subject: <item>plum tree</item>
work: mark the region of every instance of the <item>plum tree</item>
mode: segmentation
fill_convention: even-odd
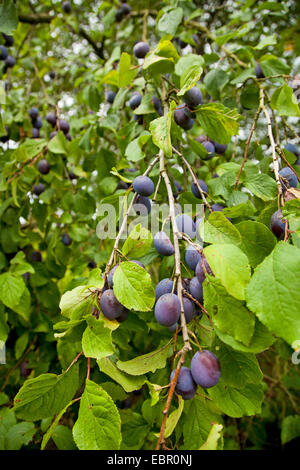
[[[161,231],[162,232],[157,232],[154,237],[154,246],[158,253],[163,256],[170,256],[174,254],[174,247],[170,239],[165,232]]]
[[[193,127],[194,123],[194,120],[189,117],[185,112],[185,107],[181,105],[174,110],[174,119],[177,125],[184,129],[185,130],[189,130]]]
[[[191,191],[196,198],[201,199],[202,199],[202,196],[195,182],[192,182],[191,187]],[[198,183],[204,194],[205,195],[209,194],[208,193],[208,187],[204,180],[198,179]]]
[[[159,297],[155,305],[154,313],[156,318],[157,322],[163,326],[171,326],[175,324],[179,320],[181,308],[179,299],[177,295],[173,293],[166,293]]]
[[[163,279],[156,285],[155,290],[155,294],[156,300],[163,295],[167,293],[173,293],[173,291],[176,295],[176,289],[174,289],[174,283],[171,279],[167,278]]]
[[[271,230],[276,237],[280,239],[284,238],[285,230],[285,223],[283,218],[282,211],[280,208],[279,210],[275,211],[271,217],[270,224],[270,226]]]
[[[204,255],[202,255],[201,259],[198,263],[195,270],[195,273],[200,284],[201,282],[201,285],[204,281],[206,277],[206,274],[213,275],[213,273]]]
[[[196,86],[194,86],[188,90],[183,96],[183,99],[189,108],[193,109],[200,105],[202,102],[202,93],[200,89]]]
[[[141,41],[141,42],[136,43],[133,48],[133,54],[134,54],[136,58],[141,59],[145,57],[146,55],[150,50],[150,49],[147,43]]]
[[[216,385],[220,378],[221,374],[219,361],[215,354],[208,350],[203,350],[195,353],[191,361],[191,374],[195,383],[204,388],[210,388]]]
[[[282,190],[284,191],[290,187],[296,188],[297,186],[298,181],[295,172],[288,167],[283,167],[279,172],[279,174],[281,178],[281,182]]]
[[[177,383],[175,389],[177,394],[183,397],[184,400],[192,399],[195,396],[197,388],[197,385],[194,380],[191,374],[191,370],[188,368],[184,366],[182,366],[179,372]],[[172,381],[174,377],[175,374],[175,370],[173,370],[170,377],[170,381]]]
[[[179,233],[180,232],[185,234],[192,239],[193,238],[195,237],[196,231],[196,227],[194,222],[191,217],[187,214],[183,214],[176,215],[176,222]]]
[[[38,165],[38,169],[41,174],[45,174],[45,175],[49,173],[51,168],[49,163],[47,159],[43,159],[39,161]]]
[[[65,233],[66,234],[63,234],[61,239],[63,244],[66,246],[70,246],[72,243],[72,239],[69,234]]]
[[[124,314],[125,307],[117,300],[112,289],[106,289],[102,294],[100,301],[100,307],[102,312],[105,317],[111,320],[117,319],[119,317],[123,314]]]
[[[185,260],[188,266],[194,271],[195,271],[197,265],[201,258],[201,255],[198,250],[194,247],[189,245],[186,250],[185,253]]]
[[[202,283],[200,283],[197,277],[193,277],[190,281],[189,286],[189,292],[193,297],[195,299],[202,304],[203,304],[203,288]]]
[[[142,95],[140,93],[136,92],[134,93],[133,93],[129,101],[129,107],[133,110],[137,108],[140,104],[142,99]]]
[[[154,186],[153,182],[150,178],[146,176],[141,175],[137,177],[136,177],[133,182],[133,188],[135,192],[142,196],[150,196],[154,191]]]

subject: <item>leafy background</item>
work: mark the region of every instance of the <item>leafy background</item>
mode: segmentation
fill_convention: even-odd
[[[269,228],[270,217],[279,205],[266,117],[260,106],[262,93],[272,121],[272,132],[279,150],[300,176],[297,157],[283,148],[289,141],[299,145],[299,81],[294,78],[299,71],[299,3],[292,1],[271,2],[255,1],[128,1],[133,12],[121,21],[116,21],[117,2],[73,0],[71,14],[63,13],[60,0],[0,1],[0,32],[13,35],[14,41],[8,52],[17,59],[15,67],[7,70],[0,63],[0,137],[0,224],[0,340],[6,343],[6,364],[0,366],[0,449],[153,449],[157,441],[168,389],[174,340],[169,330],[158,325],[153,317],[154,288],[159,280],[169,276],[175,266],[173,257],[162,259],[154,249],[151,236],[142,246],[132,233],[122,248],[123,255],[143,261],[147,269],[129,273],[125,265],[117,274],[116,290],[131,312],[122,324],[95,317],[97,293],[103,284],[102,276],[113,248],[113,240],[99,240],[96,233],[100,203],[113,203],[119,216],[119,196],[131,197],[131,193],[118,188],[120,178],[128,182],[146,170],[160,148],[164,153],[171,182],[179,181],[185,191],[177,198],[180,203],[197,203],[190,190],[191,179],[172,145],[181,151],[198,176],[208,183],[210,200],[225,204],[226,210],[206,216],[204,252],[214,272],[204,283],[204,305],[211,318],[213,330],[205,315],[197,318],[189,326],[194,353],[198,348],[196,341],[218,354],[223,376],[216,387],[199,391],[190,402],[174,395],[166,425],[165,442],[169,449],[272,449],[297,446],[300,434],[299,401],[300,378],[298,366],[291,363],[294,342],[299,340],[300,213],[299,194],[282,208],[292,231],[286,241],[277,241]],[[183,93],[198,81],[204,97],[193,128],[185,133],[174,123],[173,110]],[[50,141],[51,126],[44,120],[48,111],[55,111],[70,123],[71,142],[61,132]],[[203,133],[220,143],[229,144],[225,153],[207,161],[205,149],[194,138]],[[153,107],[152,96],[162,97],[162,78],[168,94],[168,114],[160,118]],[[43,122],[40,139],[31,139],[32,126],[27,110],[37,106]],[[151,50],[144,61],[137,62],[132,53],[134,42],[147,39]],[[127,103],[134,90],[143,93],[143,101],[134,114],[144,116],[140,125]],[[247,140],[254,122],[256,127],[237,186],[236,179],[242,163]],[[45,155],[52,168],[48,176],[39,174],[37,160]],[[43,181],[47,189],[38,197],[33,194],[33,185]],[[256,80],[255,67],[259,59],[266,80]],[[112,106],[105,101],[108,89],[118,93]],[[167,202],[163,183],[157,193],[157,202]],[[65,247],[60,238],[66,232],[72,237],[72,244]],[[41,251],[42,262],[32,262],[32,251]],[[157,165],[150,174],[156,185],[160,176]],[[134,289],[123,291],[130,274]],[[183,264],[182,275],[193,276]],[[178,351],[183,338],[178,337]],[[70,170],[78,177],[70,178]]]

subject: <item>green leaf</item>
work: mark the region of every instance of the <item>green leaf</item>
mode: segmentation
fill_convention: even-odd
[[[135,139],[130,142],[127,146],[125,151],[125,155],[129,161],[133,161],[134,162],[139,161],[145,158],[145,154],[143,150],[143,148],[148,141],[150,139],[151,135],[148,131],[143,131],[141,135]]]
[[[293,116],[300,117],[300,111],[296,95],[294,93],[293,89],[286,84],[276,89],[272,95],[271,100],[271,107],[277,111],[280,116]]]
[[[281,74],[289,74],[290,70],[290,67],[286,65],[286,63],[282,59],[270,54],[271,55],[266,55],[261,58],[260,63],[262,69],[265,76],[269,76]]]
[[[248,384],[242,388],[235,388],[227,385],[221,378],[218,384],[208,390],[209,395],[217,406],[227,415],[235,418],[239,418],[243,416],[250,416],[260,412],[264,395],[262,385]]]
[[[172,156],[172,150],[170,133],[171,125],[171,110],[167,114],[150,122],[150,131],[152,135],[152,139],[154,144],[158,147],[168,156]]]
[[[140,224],[137,224],[130,233],[123,246],[122,251],[123,254],[132,258],[139,257],[146,255],[151,248],[153,239],[150,231],[149,231]]]
[[[187,70],[181,75],[180,80],[180,84],[181,88],[177,95],[180,96],[184,95],[185,93],[197,83],[200,78],[203,71],[203,69],[197,65],[193,65],[192,67]]]
[[[223,446],[223,441],[221,433],[223,429],[223,425],[219,424],[213,424],[210,432],[209,433],[208,437],[204,444],[201,446],[199,450],[217,450],[219,446],[219,441],[221,440]]]
[[[95,317],[91,316],[87,318],[87,323],[88,325],[82,336],[82,346],[85,357],[91,357],[96,359],[100,359],[112,355],[115,351],[112,342],[111,334],[112,334],[111,330],[105,326],[105,323],[100,319],[97,320]]]
[[[119,449],[121,441],[121,422],[118,410],[111,398],[102,387],[87,379],[84,392],[81,398],[78,418],[73,428],[73,434],[74,440],[80,450],[115,450]]]
[[[170,414],[167,419],[166,424],[164,436],[166,438],[172,435],[173,431],[174,431],[181,416],[184,408],[184,401],[182,397],[178,395],[178,408],[171,413]]]
[[[214,99],[220,99],[221,94],[223,89],[230,80],[230,78],[228,74],[222,69],[219,67],[215,67],[217,68],[213,69],[206,74],[204,80],[204,84],[207,91],[212,97]]]
[[[156,112],[154,106],[152,98],[152,94],[145,94],[144,96],[143,94],[142,100],[140,104],[134,111],[134,113],[138,115],[151,114]]]
[[[70,291],[65,292],[61,298],[59,306],[61,310],[61,314],[66,317],[72,320],[80,320],[86,314],[91,313],[94,300],[93,295],[88,291],[88,287],[84,286],[79,286],[74,289]]]
[[[3,0],[3,2],[0,6],[0,32],[2,32],[6,34],[10,34],[14,31],[16,30],[18,22],[17,10],[13,0]]]
[[[166,365],[166,361],[170,354],[170,346],[172,341],[169,341],[166,345],[159,349],[125,362],[119,360],[117,363],[117,367],[123,371],[131,375],[138,376],[142,375],[149,372],[154,372],[158,369],[164,368]]]
[[[14,400],[14,409],[18,418],[30,421],[36,421],[47,417],[52,416],[62,410],[70,401],[74,395],[78,387],[78,368],[76,365],[60,375],[56,375],[51,373],[43,374],[35,378],[26,381],[17,394]]]
[[[51,424],[47,431],[44,435],[42,440],[41,449],[42,450],[44,450],[50,438],[51,438],[57,427],[59,422],[63,415],[66,411],[68,407],[72,405],[75,401],[73,400],[67,404],[57,415],[55,418],[55,419]]]
[[[250,262],[251,266],[255,267],[263,261],[266,256],[268,256],[275,246],[276,242],[276,238],[268,227],[261,223],[249,220],[247,220],[235,225],[236,229],[239,231],[242,237],[242,242],[240,248],[244,251],[248,258]]]
[[[25,288],[25,284],[22,278],[14,276],[8,272],[0,275],[0,299],[5,305],[13,310],[19,303],[24,292]]]
[[[270,45],[273,45],[277,43],[277,39],[278,41],[277,35],[273,34],[274,35],[269,35],[260,40],[260,41],[255,48],[255,49],[260,50]]]
[[[48,147],[49,151],[55,154],[65,154],[65,156],[68,152],[68,143],[63,132],[59,131],[50,141],[48,145]]]
[[[157,26],[160,33],[165,34],[169,34],[173,36],[174,36],[178,27],[182,20],[183,16],[183,12],[182,8],[178,7],[179,8],[174,8],[170,9],[160,17],[159,21]]]
[[[9,428],[9,429],[5,437],[5,450],[19,450],[23,445],[27,445],[32,439],[36,431],[33,423],[21,422]]]
[[[230,142],[232,136],[237,134],[239,129],[239,122],[240,116],[235,109],[230,109],[224,106],[220,103],[210,103],[205,105],[201,105],[197,111],[197,119],[204,130],[211,139],[216,141],[221,144],[226,144]]]
[[[215,276],[221,281],[222,285],[226,288],[227,292],[237,299],[241,300],[245,300],[245,288],[251,277],[249,262],[247,256],[237,247],[231,244],[215,244],[204,248],[204,253],[211,268]]]
[[[204,227],[204,239],[206,243],[227,244],[241,245],[242,239],[240,234],[234,225],[226,218],[222,212],[216,212],[212,212],[209,216],[208,221],[205,222]]]
[[[296,438],[300,436],[300,416],[296,415],[291,415],[286,417],[285,417],[282,422],[281,431],[281,440],[282,444],[285,444]]]
[[[243,302],[229,295],[221,284],[215,279],[211,278],[203,284],[204,290],[205,307],[212,317],[213,322],[220,332],[231,336],[248,347],[254,334],[255,322],[255,315],[246,308]]]
[[[191,450],[198,450],[201,445],[205,442],[211,429],[211,422],[220,423],[222,422],[221,418],[213,409],[208,401],[201,398],[195,397],[194,399],[185,404],[184,413],[183,431],[184,443],[184,449]]]
[[[181,57],[178,61],[175,66],[175,73],[180,77],[185,77],[189,72],[189,70],[191,70],[195,67],[202,71],[202,70],[205,65],[204,59],[199,55],[193,54],[188,54],[186,55]]]
[[[252,192],[256,196],[265,201],[273,200],[277,193],[277,185],[274,179],[269,176],[265,174],[257,174],[259,175],[253,176],[248,180],[244,181],[244,186]]]
[[[123,52],[120,59],[119,68],[119,88],[124,88],[131,84],[138,72],[138,69],[135,68],[131,69],[131,56],[127,53]]]
[[[77,450],[77,448],[73,439],[72,433],[71,429],[66,426],[62,425],[58,425],[54,432],[52,436],[52,438],[55,444],[59,450]]]
[[[146,378],[143,376],[134,377],[127,374],[119,370],[115,364],[108,358],[102,358],[101,360],[97,361],[100,371],[104,373],[110,377],[123,387],[126,392],[128,393],[141,388],[145,382]]]
[[[129,262],[122,262],[117,268],[114,274],[114,293],[120,303],[130,310],[134,310],[143,312],[151,310],[155,301],[155,295],[150,275],[147,271],[135,263]]]
[[[250,310],[256,313],[261,322],[272,332],[286,341],[291,344],[300,338],[300,319],[299,315],[300,305],[300,293],[298,287],[298,281],[300,274],[300,250],[293,246],[283,242],[279,242],[271,254],[256,268],[246,291],[247,304]]]

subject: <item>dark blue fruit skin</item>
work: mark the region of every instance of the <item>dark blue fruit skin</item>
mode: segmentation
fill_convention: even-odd
[[[135,56],[135,57],[140,59],[145,57],[146,55],[150,50],[150,49],[147,43],[143,42],[137,42],[133,48],[133,53]]]
[[[294,155],[298,157],[300,156],[300,152],[299,148],[296,145],[289,143],[287,145],[286,143],[285,149],[290,152],[294,154]]]
[[[202,196],[197,186],[194,182],[192,182],[191,187],[191,191],[196,198],[202,199]],[[204,194],[205,195],[209,194],[208,193],[208,187],[204,180],[198,179],[198,183]]]
[[[39,161],[38,165],[38,169],[41,174],[48,174],[50,171],[50,167],[51,169],[49,162],[45,159],[43,159]]]
[[[113,286],[113,277],[114,273],[119,265],[119,263],[113,267],[110,271],[108,275],[107,281],[110,288],[114,287]]]
[[[187,297],[183,297],[184,314],[185,314],[186,323],[190,323],[194,317],[195,313],[195,306],[193,302],[188,298]]]
[[[51,112],[46,115],[46,121],[51,125],[54,127],[56,124],[56,117],[55,113]]]
[[[180,214],[176,216],[176,220],[178,231],[184,233],[190,237],[191,239],[195,237],[196,233],[196,227],[191,217],[186,214]]]
[[[33,120],[38,118],[39,112],[37,108],[36,107],[32,107],[34,108],[31,108],[28,112],[29,117]]]
[[[38,117],[34,119],[32,119],[32,121],[33,127],[37,129],[41,129],[43,124],[42,125],[42,120]]]
[[[135,211],[140,213],[140,215],[143,215],[146,208],[147,213],[149,214],[151,210],[151,202],[149,198],[144,196],[138,195],[134,204],[133,207],[135,210]],[[137,207],[140,206],[142,207]]]
[[[63,244],[66,246],[70,246],[72,244],[72,240],[70,236],[67,234],[63,234],[61,239]]]
[[[178,181],[174,180],[174,185],[176,189],[176,193],[175,191],[173,194],[175,198],[182,192],[183,192],[183,189],[181,185]]]
[[[189,287],[189,291],[190,293],[193,297],[195,299],[202,304],[203,304],[203,287],[201,283],[199,282],[197,277],[193,277],[190,282]]]
[[[186,106],[184,108],[184,114],[189,118],[194,120],[196,117],[196,113],[192,111]]]
[[[111,320],[118,318],[122,313],[123,315],[125,307],[117,300],[112,289],[108,289],[102,294],[100,302],[100,307],[102,312],[105,317]]]
[[[128,4],[124,3],[123,2],[120,8],[120,9],[123,13],[125,15],[129,14],[131,12],[131,8]]]
[[[108,103],[112,104],[114,101],[116,94],[116,93],[110,90],[106,93],[106,99]]]
[[[10,47],[14,44],[14,40],[13,36],[9,35],[7,35],[4,33],[2,33],[2,35],[5,41],[5,46]]]
[[[124,14],[122,10],[121,9],[117,9],[116,11],[115,18],[117,22],[120,22],[123,18]]]
[[[213,212],[218,211],[222,211],[225,207],[224,205],[217,203],[215,205],[214,203],[211,207],[211,208]]]
[[[62,3],[62,10],[66,13],[71,13],[72,9],[71,3],[68,1],[66,1]]]
[[[229,145],[224,144],[220,144],[214,141],[212,141],[213,144],[215,148],[215,152],[218,154],[223,154],[225,153],[228,146]]]
[[[13,57],[9,55],[8,55],[5,60],[5,64],[6,68],[13,68],[16,64],[16,59]]]
[[[296,188],[297,186],[298,181],[295,172],[288,167],[283,167],[279,172],[280,177],[281,175],[281,182],[282,190],[284,191],[290,187]]]
[[[201,256],[199,252],[192,246],[188,246],[185,253],[185,260],[190,269],[192,269],[194,272],[195,270],[197,265],[201,258]]]
[[[136,260],[131,260],[129,261],[138,265],[142,268],[145,269],[145,267],[140,261]]]
[[[32,137],[35,138],[39,138],[40,136],[40,134],[39,129],[35,128],[33,128],[32,131]]]
[[[45,189],[46,189],[44,184],[42,183],[37,184],[39,185],[34,185],[33,189],[33,193],[36,195],[39,195],[45,191]]]
[[[177,295],[172,293],[168,293],[163,295],[157,300],[154,311],[155,317],[158,323],[164,326],[171,326],[175,324],[179,320],[181,307],[180,308],[180,303],[179,299]]]
[[[129,101],[129,107],[133,110],[135,110],[140,104],[142,99],[142,95],[138,93],[134,93],[131,97]]]
[[[281,210],[277,210],[272,216],[270,222],[270,228],[273,233],[278,239],[282,239],[284,238],[285,230],[285,224],[282,220],[282,212]]]
[[[263,78],[265,77],[261,67],[259,63],[258,62],[255,68],[255,73],[257,78]]]
[[[0,45],[0,60],[5,60],[8,55],[8,51],[5,46]]]
[[[50,140],[57,135],[57,131],[52,131],[54,132],[51,132],[49,137],[50,139]]]
[[[174,119],[177,125],[178,125],[185,130],[189,130],[193,127],[194,121],[194,120],[187,116],[184,111],[184,107],[182,106],[180,106],[176,108],[174,112]]]
[[[165,278],[158,283],[155,289],[155,294],[156,300],[163,295],[167,293],[172,293],[173,291],[173,281],[167,278]],[[175,288],[174,293],[176,293],[176,289]]]
[[[161,116],[163,116],[163,111],[161,102],[157,97],[153,96],[152,98],[152,102],[157,113]]]
[[[59,128],[64,134],[68,134],[70,127],[68,122],[64,120],[59,120]]]
[[[197,87],[195,86],[191,88],[183,95],[183,99],[186,104],[192,109],[198,106],[202,103],[202,95],[201,90]]]
[[[121,313],[122,314],[115,319],[120,323],[121,323],[127,320],[129,313],[130,312],[126,309],[123,309],[125,310]]]
[[[133,188],[135,192],[142,196],[150,196],[154,191],[154,184],[152,180],[148,177],[143,175],[136,177],[133,182]]]
[[[154,237],[154,246],[156,250],[160,255],[165,256],[169,256],[173,255],[175,251],[172,243],[170,239],[165,232],[158,232]]]
[[[215,148],[212,142],[208,141],[204,141],[202,144],[204,148],[205,148],[208,153],[208,155],[203,158],[202,156],[202,158],[207,160],[213,158],[213,157],[215,153]]]
[[[214,386],[218,383],[221,374],[220,369],[220,365],[217,357],[211,352],[207,350],[203,350],[197,352],[193,357],[191,363],[191,374],[195,382],[202,387],[206,388],[210,388]]]
[[[125,182],[126,181],[120,180],[118,183],[117,188],[115,189],[119,190],[117,189],[127,190],[130,186],[130,184]]]
[[[182,396],[185,399],[189,399],[193,398],[195,394],[197,389],[197,385],[194,381],[192,377],[190,369],[184,366],[182,366],[179,373],[176,386],[175,389],[177,394]],[[170,377],[170,378],[171,383],[173,379],[175,374],[175,370],[173,370]]]
[[[204,281],[206,277],[206,274],[210,274],[211,275],[213,274],[211,269],[205,257],[203,257],[198,263],[195,270],[195,273],[200,284],[201,282],[201,285]],[[205,270],[204,268],[205,266]]]
[[[31,255],[30,256],[31,261],[34,262],[41,262],[42,260],[42,256],[40,252],[38,251],[32,251]]]

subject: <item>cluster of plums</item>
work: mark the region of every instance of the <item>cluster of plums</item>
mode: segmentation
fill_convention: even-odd
[[[182,396],[184,400],[191,399],[195,396],[198,385],[204,388],[210,388],[214,386],[218,383],[221,374],[219,361],[215,354],[208,350],[202,350],[195,353],[191,361],[190,368],[182,366],[180,370],[175,390],[178,395]],[[170,379],[172,381],[175,374],[175,370],[173,370]]]
[[[14,44],[14,40],[12,36],[2,33],[2,34],[4,41],[4,45],[0,45],[0,60],[5,62],[4,63],[4,73],[6,73],[8,69],[14,67],[16,64],[16,59],[10,55],[9,56],[8,48],[12,46]]]
[[[32,137],[35,138],[39,138],[40,136],[40,130],[43,124],[41,119],[39,116],[39,112],[37,108],[36,107],[32,107],[28,112],[28,114],[31,120],[33,128],[32,131]]]

